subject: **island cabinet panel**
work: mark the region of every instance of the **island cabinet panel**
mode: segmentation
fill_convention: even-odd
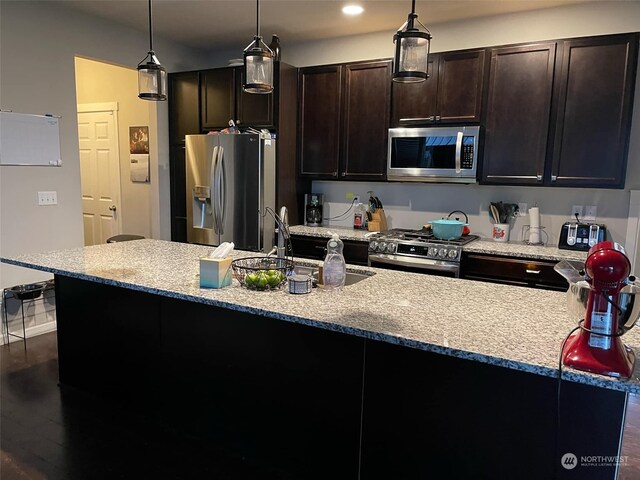
[[[626,393],[563,381],[561,390],[559,424],[557,379],[375,341],[367,340],[360,476],[361,480],[457,478],[538,480],[547,479],[614,480],[617,468],[609,466],[577,466],[573,471],[562,468],[559,461],[567,451],[577,456],[618,455],[618,441],[623,425]],[[452,338],[465,332],[452,333]],[[459,326],[448,326],[453,329],[464,328]]]
[[[430,76],[426,81],[417,83],[394,83],[392,87],[392,126],[402,126],[459,123],[479,123],[481,119],[483,89],[485,73],[485,49],[480,49],[464,51],[448,52],[430,55],[428,68]]]
[[[160,371],[160,299],[155,295],[62,276],[56,276],[56,311],[60,381],[64,385],[88,390],[154,416],[158,414],[158,400],[162,381]]]
[[[544,180],[545,160],[547,153],[547,142],[552,95],[556,46],[555,42],[550,42],[516,47],[503,47],[491,49],[490,73],[488,84],[488,96],[485,120],[485,139],[481,181],[485,183],[500,184],[542,184]]]
[[[202,128],[205,130],[214,130],[226,128],[230,119],[235,119],[235,105],[236,97],[235,93],[236,85],[236,69],[229,67],[209,70],[204,71],[200,73],[201,82],[200,86],[201,96],[201,107],[200,111]]]
[[[167,299],[162,302],[162,367],[166,388],[159,401],[163,403],[167,421],[176,428],[205,439],[285,474],[287,478],[321,479],[334,478],[357,479],[358,470],[360,418],[364,340],[360,338],[289,323],[284,321],[182,301]]]
[[[551,184],[561,186],[574,186],[620,188],[624,186],[638,53],[639,34],[626,34],[568,40],[561,43],[563,49],[559,69],[557,111],[554,133],[555,139],[551,169]]]
[[[309,67],[299,69],[299,171],[300,175],[316,178],[337,178],[339,165],[342,91],[342,66],[338,65],[331,66]]]
[[[386,174],[386,165],[389,119],[389,112],[391,81],[391,61],[350,64],[345,66],[344,93],[344,126],[342,130],[343,148],[341,175],[343,179],[362,180],[383,180]]]

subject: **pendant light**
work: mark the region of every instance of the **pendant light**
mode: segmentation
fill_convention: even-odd
[[[244,82],[243,87],[244,91],[250,93],[267,94],[273,92],[273,52],[262,40],[260,33],[259,0],[256,0],[256,34],[252,43],[247,46],[243,52],[244,62]]]
[[[149,36],[150,46],[148,54],[137,66],[138,73],[139,93],[138,97],[145,100],[156,101],[163,101],[167,99],[166,90],[166,69],[162,66],[157,58],[153,49],[153,37],[151,0],[149,0]]]
[[[415,0],[412,0],[412,8],[407,21],[402,25],[394,36],[395,50],[393,76],[393,81],[402,83],[421,82],[425,80],[429,77],[428,70],[428,58],[430,50],[430,42],[432,37],[428,29],[418,20],[418,16],[415,12]]]

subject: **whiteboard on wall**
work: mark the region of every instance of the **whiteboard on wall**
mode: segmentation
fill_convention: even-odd
[[[0,111],[0,165],[45,166],[61,166],[61,159],[59,125],[59,118],[46,115],[37,115]]]

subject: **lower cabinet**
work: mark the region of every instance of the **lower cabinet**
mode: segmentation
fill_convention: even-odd
[[[294,257],[311,258],[309,259],[323,260],[326,255],[326,248],[329,238],[312,237],[308,236],[292,235],[291,240]],[[368,265],[368,242],[364,241],[343,240],[344,246],[343,254],[345,258],[346,263],[357,265]]]
[[[558,262],[554,261],[498,256],[463,252],[461,267],[461,278],[497,283],[560,291],[566,291],[569,286],[565,279],[555,271],[554,267]]]

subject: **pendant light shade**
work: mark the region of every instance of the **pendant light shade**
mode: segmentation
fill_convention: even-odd
[[[166,90],[166,69],[162,66],[157,58],[153,49],[153,38],[152,19],[151,0],[149,0],[149,30],[150,48],[148,54],[137,66],[138,74],[139,98],[146,100],[157,101],[163,101],[167,99]]]
[[[263,41],[260,35],[259,24],[259,0],[257,0],[256,13],[256,34],[253,41],[246,47],[243,53],[244,63],[244,82],[243,87],[244,91],[250,93],[267,94],[273,92],[273,52]]]
[[[393,76],[393,81],[405,83],[418,82],[424,81],[429,77],[428,70],[428,58],[430,51],[430,44],[432,37],[428,29],[418,20],[418,16],[415,12],[415,0],[412,0],[412,10],[408,17],[408,19],[400,28],[394,36],[395,50]]]

